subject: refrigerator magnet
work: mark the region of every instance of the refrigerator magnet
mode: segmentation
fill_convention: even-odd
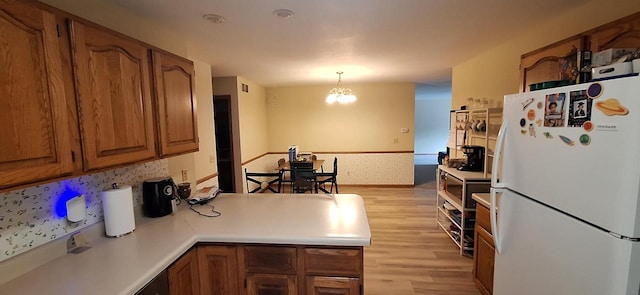
[[[521,127],[525,127],[526,125],[526,120],[523,118],[522,117],[519,123]]]
[[[582,145],[586,146],[590,144],[591,143],[591,139],[589,135],[585,134],[583,134],[579,137],[579,141]]]
[[[535,139],[536,135],[535,128],[533,124],[531,123],[530,123],[528,128],[529,132],[529,135],[534,137]]]
[[[599,97],[602,94],[603,90],[602,84],[598,83],[594,83],[590,85],[587,90],[587,94],[590,98],[595,99]]]
[[[535,98],[530,98],[528,99],[523,102],[522,101],[523,111],[526,110],[527,107],[533,103],[534,99]]]
[[[566,144],[570,146],[574,146],[574,141],[562,135],[559,135],[559,138]]]
[[[543,134],[546,138],[551,139],[553,139],[553,136],[548,132],[544,132]]]
[[[592,131],[594,126],[592,122],[591,121],[587,121],[583,123],[583,129],[588,132]]]
[[[531,121],[533,121],[535,118],[535,114],[536,114],[534,109],[530,109],[527,114],[527,118]]]
[[[609,99],[603,101],[599,101],[595,104],[597,109],[598,109],[604,114],[608,116],[618,115],[623,116],[627,115],[629,111],[628,109],[621,104],[620,103],[617,99],[613,98],[609,98]]]

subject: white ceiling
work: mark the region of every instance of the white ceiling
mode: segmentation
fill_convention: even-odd
[[[206,51],[214,76],[240,76],[266,87],[326,83],[335,83],[337,79],[336,71],[344,71],[343,80],[345,84],[361,82],[411,82],[436,84],[450,82],[452,67],[512,37],[549,17],[575,6],[583,4],[584,0],[180,0],[110,0],[139,16],[159,22],[190,40]],[[292,19],[279,19],[271,14],[276,9],[290,9],[296,14]],[[205,21],[202,16],[209,13],[217,14],[226,18],[226,23],[216,24]]]

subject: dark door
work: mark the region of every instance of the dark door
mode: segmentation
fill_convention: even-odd
[[[218,176],[219,187],[224,192],[235,192],[234,185],[234,165],[233,160],[234,158],[232,141],[233,137],[231,125],[231,97],[228,95],[218,95],[214,97],[214,115],[215,127],[216,145]]]

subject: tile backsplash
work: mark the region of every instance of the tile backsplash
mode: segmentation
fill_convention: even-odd
[[[8,192],[0,194],[0,262],[11,257],[103,220],[103,211],[100,196],[101,191],[111,188],[112,183],[132,186],[134,206],[139,206],[142,202],[142,182],[147,179],[169,175],[167,159],[155,161],[77,177]],[[67,222],[65,215],[65,202],[68,198],[81,194],[85,194],[87,211],[85,220],[75,223]]]

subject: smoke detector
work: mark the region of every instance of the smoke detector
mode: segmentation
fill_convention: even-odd
[[[219,15],[213,14],[206,14],[202,16],[203,19],[208,21],[212,23],[223,23],[225,22],[225,18]]]
[[[272,14],[277,17],[283,19],[288,19],[293,17],[294,16],[294,12],[290,10],[286,9],[275,9]]]

